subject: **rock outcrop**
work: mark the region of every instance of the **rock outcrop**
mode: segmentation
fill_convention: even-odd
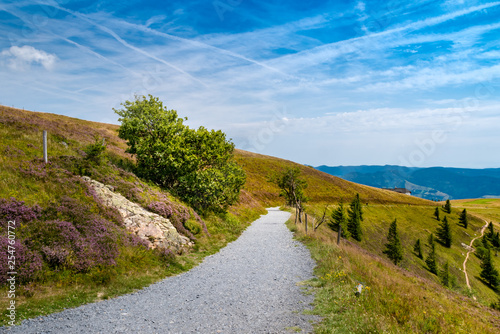
[[[157,214],[148,211],[137,204],[130,201],[120,194],[115,192],[112,186],[103,184],[84,176],[83,179],[90,184],[104,204],[108,207],[113,207],[117,209],[121,215],[128,231],[135,234],[147,243],[150,248],[165,248],[177,253],[181,253],[187,248],[193,246],[188,238],[179,234],[178,232],[169,220]]]

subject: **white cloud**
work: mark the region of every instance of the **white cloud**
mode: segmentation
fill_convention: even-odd
[[[7,58],[7,66],[11,69],[17,71],[23,71],[29,69],[33,63],[42,65],[45,69],[49,71],[53,69],[58,58],[55,54],[51,54],[41,50],[39,50],[31,46],[26,45],[21,47],[17,46],[13,46],[8,49],[3,50],[0,55]]]

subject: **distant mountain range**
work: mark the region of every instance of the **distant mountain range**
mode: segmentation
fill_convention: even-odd
[[[395,165],[375,166],[340,166],[332,167],[323,165],[314,168],[349,181],[380,188],[405,188],[410,190],[414,196],[432,200],[477,198],[500,197],[500,168],[482,169],[472,169],[437,167],[425,168],[394,166]]]

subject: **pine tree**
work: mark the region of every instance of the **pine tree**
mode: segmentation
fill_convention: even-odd
[[[414,251],[417,255],[419,258],[423,259],[423,257],[421,249],[421,244],[420,239],[417,239],[417,240],[414,246]]]
[[[437,275],[437,262],[436,257],[435,246],[434,237],[432,233],[431,233],[429,237],[429,243],[430,251],[425,261],[428,267],[429,271]]]
[[[348,212],[348,219],[347,228],[353,238],[358,241],[361,241],[362,233],[361,226],[361,222],[363,219],[362,214],[362,207],[360,199],[359,194],[356,194],[356,196],[351,203]]]
[[[452,243],[452,238],[451,229],[450,225],[447,220],[447,217],[445,216],[442,223],[439,226],[436,233],[438,239],[442,242],[445,247],[450,248]]]
[[[445,204],[443,208],[445,212],[447,212],[449,215],[451,212],[451,204],[449,199],[447,199]]]
[[[495,289],[499,286],[500,282],[499,274],[498,272],[494,267],[491,258],[491,253],[489,249],[488,248],[485,255],[482,260],[481,267],[482,269],[480,273],[480,277],[489,285],[493,288]]]
[[[449,264],[447,261],[443,267],[443,269],[441,272],[441,281],[444,286],[449,287],[450,280],[449,271]]]
[[[387,248],[382,252],[385,254],[391,259],[393,263],[397,265],[403,258],[403,251],[401,243],[399,237],[397,229],[397,223],[395,219],[391,224],[389,229],[387,238],[388,242],[385,246]]]
[[[434,215],[439,222],[440,220],[439,209],[437,206],[435,209]]]
[[[460,215],[459,220],[459,224],[461,224],[466,230],[468,227],[468,221],[466,209],[464,209]]]
[[[496,248],[500,248],[500,235],[498,231],[495,235],[495,236],[492,241],[492,245]]]
[[[488,226],[488,233],[487,237],[488,237],[490,241],[492,241],[495,235],[494,231],[494,227],[491,221]]]
[[[331,216],[332,218],[328,224],[328,225],[333,231],[337,232],[338,230],[339,225],[341,226],[342,230],[342,236],[345,238],[349,238],[350,234],[347,228],[347,215],[346,215],[343,202],[341,201],[338,206],[336,210],[334,210]]]

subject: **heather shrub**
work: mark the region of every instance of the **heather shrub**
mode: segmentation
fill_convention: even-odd
[[[38,250],[43,254],[44,259],[51,269],[57,270],[63,268],[74,270],[77,272],[85,272],[97,266],[107,266],[116,264],[115,259],[119,255],[118,246],[118,239],[113,231],[113,224],[101,218],[95,218],[85,222],[85,224],[75,225],[71,222],[59,220],[47,221],[32,227],[26,242],[30,249]]]
[[[19,226],[19,223],[26,223],[31,221],[40,219],[42,211],[40,207],[37,205],[32,206],[32,207],[25,205],[25,202],[16,200],[16,199],[12,197],[9,199],[0,199],[0,227],[4,230],[6,228],[8,221],[15,221],[16,225],[15,227]]]
[[[191,233],[195,235],[201,233],[202,229],[201,225],[197,221],[192,219],[188,219],[184,224],[184,225]]]
[[[25,283],[34,280],[40,272],[43,266],[42,258],[38,252],[31,250],[19,240],[15,240],[14,245],[10,245],[15,248],[15,272],[17,272],[16,279],[17,282]],[[9,239],[5,236],[0,236],[0,286],[6,283],[9,276],[6,274],[10,271],[9,266],[8,258],[10,254],[8,252]]]
[[[185,236],[194,241],[196,240],[195,236],[189,230],[185,228],[184,224],[190,217],[189,211],[185,208],[179,205],[172,203],[157,202],[153,202],[146,207],[151,211],[160,215],[170,220],[172,224],[176,229],[180,233]]]

